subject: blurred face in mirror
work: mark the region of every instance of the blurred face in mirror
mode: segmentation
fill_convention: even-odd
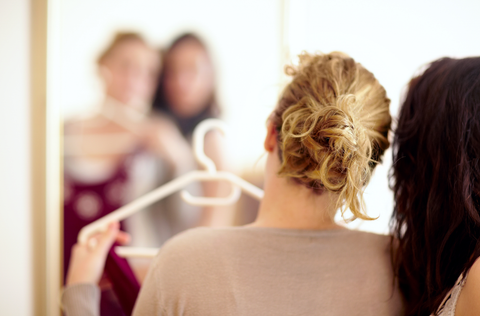
[[[150,104],[156,86],[159,68],[159,58],[155,51],[142,42],[137,40],[130,40],[119,43],[103,61],[100,65],[100,73],[105,82],[105,87],[107,95],[122,103],[136,107],[144,107]]]
[[[213,68],[209,57],[204,47],[194,40],[187,40],[180,43],[171,50],[166,56],[165,65],[164,83],[165,95],[170,107],[171,111],[180,117],[191,117],[200,113],[212,101],[214,85],[214,79]]]

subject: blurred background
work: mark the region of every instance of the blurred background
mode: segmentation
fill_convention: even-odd
[[[29,1],[0,0],[0,92],[3,151],[0,157],[1,183],[0,208],[0,269],[0,309],[4,315],[45,315],[48,306],[55,306],[57,291],[63,278],[61,270],[53,271],[48,261],[57,262],[61,255],[63,227],[80,220],[89,222],[178,175],[197,168],[189,151],[193,127],[202,119],[211,117],[223,119],[231,127],[226,137],[214,134],[208,136],[206,152],[216,161],[219,168],[231,171],[261,186],[264,125],[287,79],[283,74],[284,64],[295,63],[298,53],[342,51],[350,55],[372,72],[386,89],[392,102],[391,113],[396,116],[406,82],[427,63],[442,56],[461,57],[480,54],[480,43],[475,39],[480,26],[478,1],[404,1],[396,3],[381,1],[262,0],[228,1],[99,0]],[[198,225],[238,225],[254,219],[256,203],[244,198],[235,208],[226,210],[185,208],[177,198],[173,197],[126,224],[139,243],[158,245],[174,233]],[[379,216],[378,220],[370,222],[354,221],[349,227],[386,234],[393,203],[387,177],[391,162],[391,152],[387,151],[383,165],[378,166],[365,195],[369,216]],[[190,192],[214,196],[227,194],[218,186],[192,186]],[[115,44],[114,38],[120,33],[141,36]],[[59,282],[49,286],[41,283],[50,276]],[[58,240],[58,247],[45,251],[51,241]],[[154,229],[162,225],[165,235],[157,236]],[[120,196],[119,192],[129,192],[122,201],[110,197]],[[143,262],[137,262],[140,275]],[[97,211],[82,213],[81,208]],[[169,213],[172,208],[182,211]]]

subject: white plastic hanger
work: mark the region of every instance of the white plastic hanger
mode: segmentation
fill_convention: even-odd
[[[88,225],[82,228],[78,236],[78,242],[84,244],[89,241],[89,237],[96,233],[105,231],[109,223],[122,220],[144,209],[155,202],[160,200],[184,188],[189,184],[196,181],[212,181],[225,180],[232,183],[232,192],[226,197],[219,198],[199,197],[195,197],[185,190],[182,191],[181,196],[187,203],[194,205],[208,206],[227,205],[234,204],[240,196],[242,190],[249,195],[259,200],[263,198],[264,191],[232,173],[223,171],[217,171],[216,167],[213,161],[204,154],[204,139],[207,132],[212,129],[219,129],[222,133],[226,133],[226,124],[220,120],[214,119],[207,119],[199,124],[196,128],[193,135],[193,150],[198,163],[206,169],[205,171],[192,171],[169,182]],[[117,254],[123,257],[154,257],[159,250],[155,248],[115,247]]]

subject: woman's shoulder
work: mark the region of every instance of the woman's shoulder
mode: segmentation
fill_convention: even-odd
[[[369,248],[375,250],[386,251],[384,250],[390,251],[392,243],[392,237],[389,235],[380,234],[371,232],[356,230],[350,230],[350,234],[346,236],[351,242],[351,246],[356,248],[360,247],[365,248]]]
[[[169,239],[162,248],[162,251],[183,250],[196,249],[199,247],[208,245],[211,240],[217,235],[220,230],[208,227],[197,227],[182,232]]]
[[[224,230],[202,227],[187,230],[169,239],[161,248],[154,260],[150,269],[154,273],[152,277],[158,280],[162,280],[161,284],[166,287],[175,285],[175,287],[180,285],[189,286],[187,283],[215,272],[223,264],[224,254],[232,243],[228,240],[230,235]]]
[[[167,241],[162,248],[162,251],[166,253],[175,252],[198,252],[213,251],[218,252],[220,247],[224,246],[228,248],[232,245],[243,240],[250,237],[249,229],[241,226],[235,227],[198,227],[186,230],[174,236]]]
[[[203,257],[208,257],[210,254],[218,252],[218,246],[227,242],[228,233],[225,232],[229,229],[220,229],[205,227],[197,227],[185,231],[169,239],[162,247],[156,259],[161,262],[174,262],[177,260],[181,261],[186,257],[192,258],[194,257],[199,259]]]
[[[475,262],[469,271],[464,285],[457,302],[455,314],[460,316],[465,315],[475,315],[480,314],[480,256]]]
[[[261,228],[257,227],[232,227],[218,228],[200,227],[185,231],[171,238],[164,246],[160,254],[166,257],[174,256],[180,254],[185,254],[203,256],[210,251],[216,255],[221,255],[223,248],[226,252],[233,248],[241,249],[246,248],[250,249],[268,242],[269,245],[278,244],[287,247],[304,243],[311,244],[314,240],[321,244],[327,243],[332,245],[355,249],[361,252],[370,249],[375,252],[382,252],[389,253],[391,246],[391,236],[360,231],[344,229],[340,230],[322,231],[306,231],[290,229]]]

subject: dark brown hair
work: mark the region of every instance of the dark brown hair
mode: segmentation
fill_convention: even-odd
[[[401,109],[393,143],[393,163],[391,177],[395,200],[395,205],[391,224],[394,241],[398,246],[393,256],[395,269],[406,304],[406,315],[429,315],[436,312],[443,299],[460,275],[468,271],[480,254],[480,58],[451,59],[443,58],[432,63],[423,74],[411,80]]]

